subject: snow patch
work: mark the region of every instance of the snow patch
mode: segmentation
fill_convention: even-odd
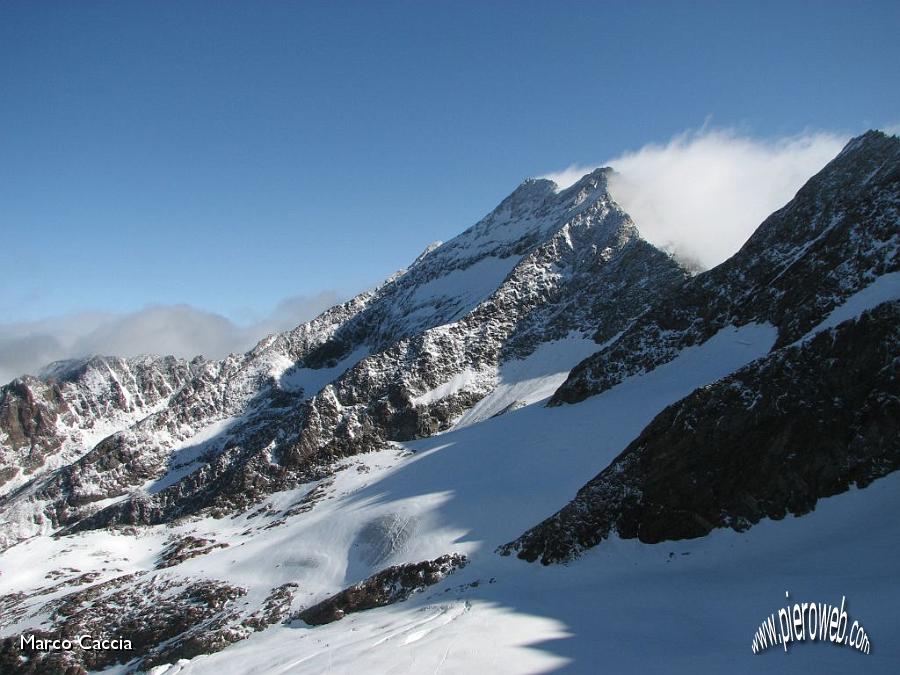
[[[438,401],[467,389],[472,385],[479,383],[486,375],[482,372],[467,369],[462,372],[455,375],[450,379],[444,383],[422,394],[411,399],[414,406],[422,406],[429,405]]]
[[[833,328],[845,321],[856,317],[865,311],[873,308],[882,303],[900,298],[900,272],[893,272],[877,277],[873,282],[847,298],[838,306],[819,324],[797,342],[804,342],[823,330]]]
[[[574,335],[565,339],[544,343],[526,358],[506,361],[499,366],[497,377],[498,385],[474,406],[463,414],[456,424],[456,429],[474,424],[511,409],[517,409],[549,398],[566,379],[571,369],[583,359],[601,349],[601,345],[588,338]]]
[[[279,386],[286,391],[298,392],[302,390],[305,397],[310,398],[321,391],[326,386],[369,355],[369,348],[362,344],[334,366],[316,369],[308,368],[288,368],[278,377]]]
[[[491,295],[520,260],[521,256],[511,256],[504,258],[487,256],[467,267],[453,270],[417,287],[411,297],[414,305],[430,304],[442,299],[450,299],[461,306],[460,313],[470,310]]]

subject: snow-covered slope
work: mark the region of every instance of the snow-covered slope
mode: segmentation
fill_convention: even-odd
[[[7,616],[25,615],[3,631],[10,635],[51,615],[56,599],[72,592],[72,588],[48,583],[46,576],[54,572],[73,580],[89,570],[99,570],[95,584],[108,583],[110,594],[140,583],[145,594],[183,589],[191,579],[201,578],[245,590],[225,624],[237,632],[251,633],[240,626],[284,583],[297,583],[292,607],[306,606],[388,565],[430,559],[447,552],[467,553],[474,562],[495,557],[493,550],[529,525],[573,491],[586,476],[602,468],[664,406],[766,352],[774,339],[773,329],[759,325],[738,331],[726,330],[701,347],[688,350],[678,361],[572,409],[529,406],[469,427],[351,459],[334,477],[270,496],[256,510],[224,519],[207,518],[170,527],[162,525],[133,531],[93,531],[57,540],[45,537],[34,538],[5,551],[0,590],[25,592],[26,596]],[[228,544],[175,566],[154,570],[167,543],[190,535],[214,544]],[[115,627],[121,621],[113,594],[108,606],[94,600],[90,616],[103,616]],[[152,613],[143,608],[139,624],[154,626]],[[608,430],[598,446],[596,429]],[[62,623],[69,615],[57,616],[51,623]]]
[[[784,347],[709,386],[701,388],[659,414],[621,454],[583,488],[567,506],[503,549],[530,560],[541,559],[545,564],[567,560],[615,534],[649,543],[705,536],[717,526],[743,531],[765,518],[782,518],[789,513],[801,515],[814,509],[818,499],[847,491],[852,486],[863,487],[900,467],[900,299],[880,305],[833,328],[825,328],[797,345]]]
[[[487,556],[403,604],[353,615],[331,625],[312,628],[299,624],[275,626],[221,652],[160,668],[155,675],[239,675],[250,671],[272,673],[434,673],[466,675],[470,673],[658,673],[664,675],[687,673],[894,673],[900,653],[896,636],[900,626],[896,610],[900,595],[895,579],[900,529],[883,515],[900,509],[900,475],[895,474],[867,488],[822,501],[815,512],[797,520],[769,521],[744,534],[720,530],[703,539],[652,545],[616,538],[568,566],[528,566],[513,559]],[[858,620],[871,637],[872,649],[868,655],[829,644],[795,644],[786,655],[779,645],[761,654],[752,654],[751,642],[760,622],[793,600],[840,605],[843,596],[851,621]]]

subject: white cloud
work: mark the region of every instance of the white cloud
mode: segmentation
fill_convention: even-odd
[[[0,384],[26,373],[34,373],[52,361],[96,354],[123,356],[133,356],[145,353],[172,355],[188,358],[201,354],[211,358],[218,358],[233,352],[244,352],[267,334],[292,328],[312,318],[342,299],[335,293],[327,291],[310,296],[294,296],[281,301],[270,314],[248,325],[239,325],[223,316],[186,305],[152,306],[127,314],[88,312],[24,323],[0,324]]]
[[[789,201],[803,184],[839,152],[849,138],[843,135],[821,132],[768,140],[754,139],[731,130],[704,130],[682,133],[663,145],[650,144],[635,152],[629,152],[600,164],[613,167],[617,172],[610,182],[610,193],[632,217],[644,237],[655,244],[709,268],[734,254],[766,217]],[[562,187],[570,185],[591,169],[573,166],[561,172],[546,176]]]

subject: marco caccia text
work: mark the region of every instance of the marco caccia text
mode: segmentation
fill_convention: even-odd
[[[52,639],[38,638],[33,634],[27,635],[23,634],[20,638],[20,650],[29,649],[39,651],[70,651],[74,649],[80,649],[86,651],[132,651],[132,640],[120,638],[95,637],[87,634],[70,638],[56,638]]]

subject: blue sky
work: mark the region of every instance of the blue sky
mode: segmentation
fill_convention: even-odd
[[[595,163],[707,124],[763,140],[822,130],[847,135],[900,121],[900,2],[542,2],[333,2],[5,2],[0,5],[0,260],[4,275],[0,322],[13,323],[90,309],[126,313],[151,304],[185,303],[243,323],[258,319],[285,297],[331,291],[346,295],[373,284],[410,261],[432,240],[449,238],[480,218],[526,176]]]

